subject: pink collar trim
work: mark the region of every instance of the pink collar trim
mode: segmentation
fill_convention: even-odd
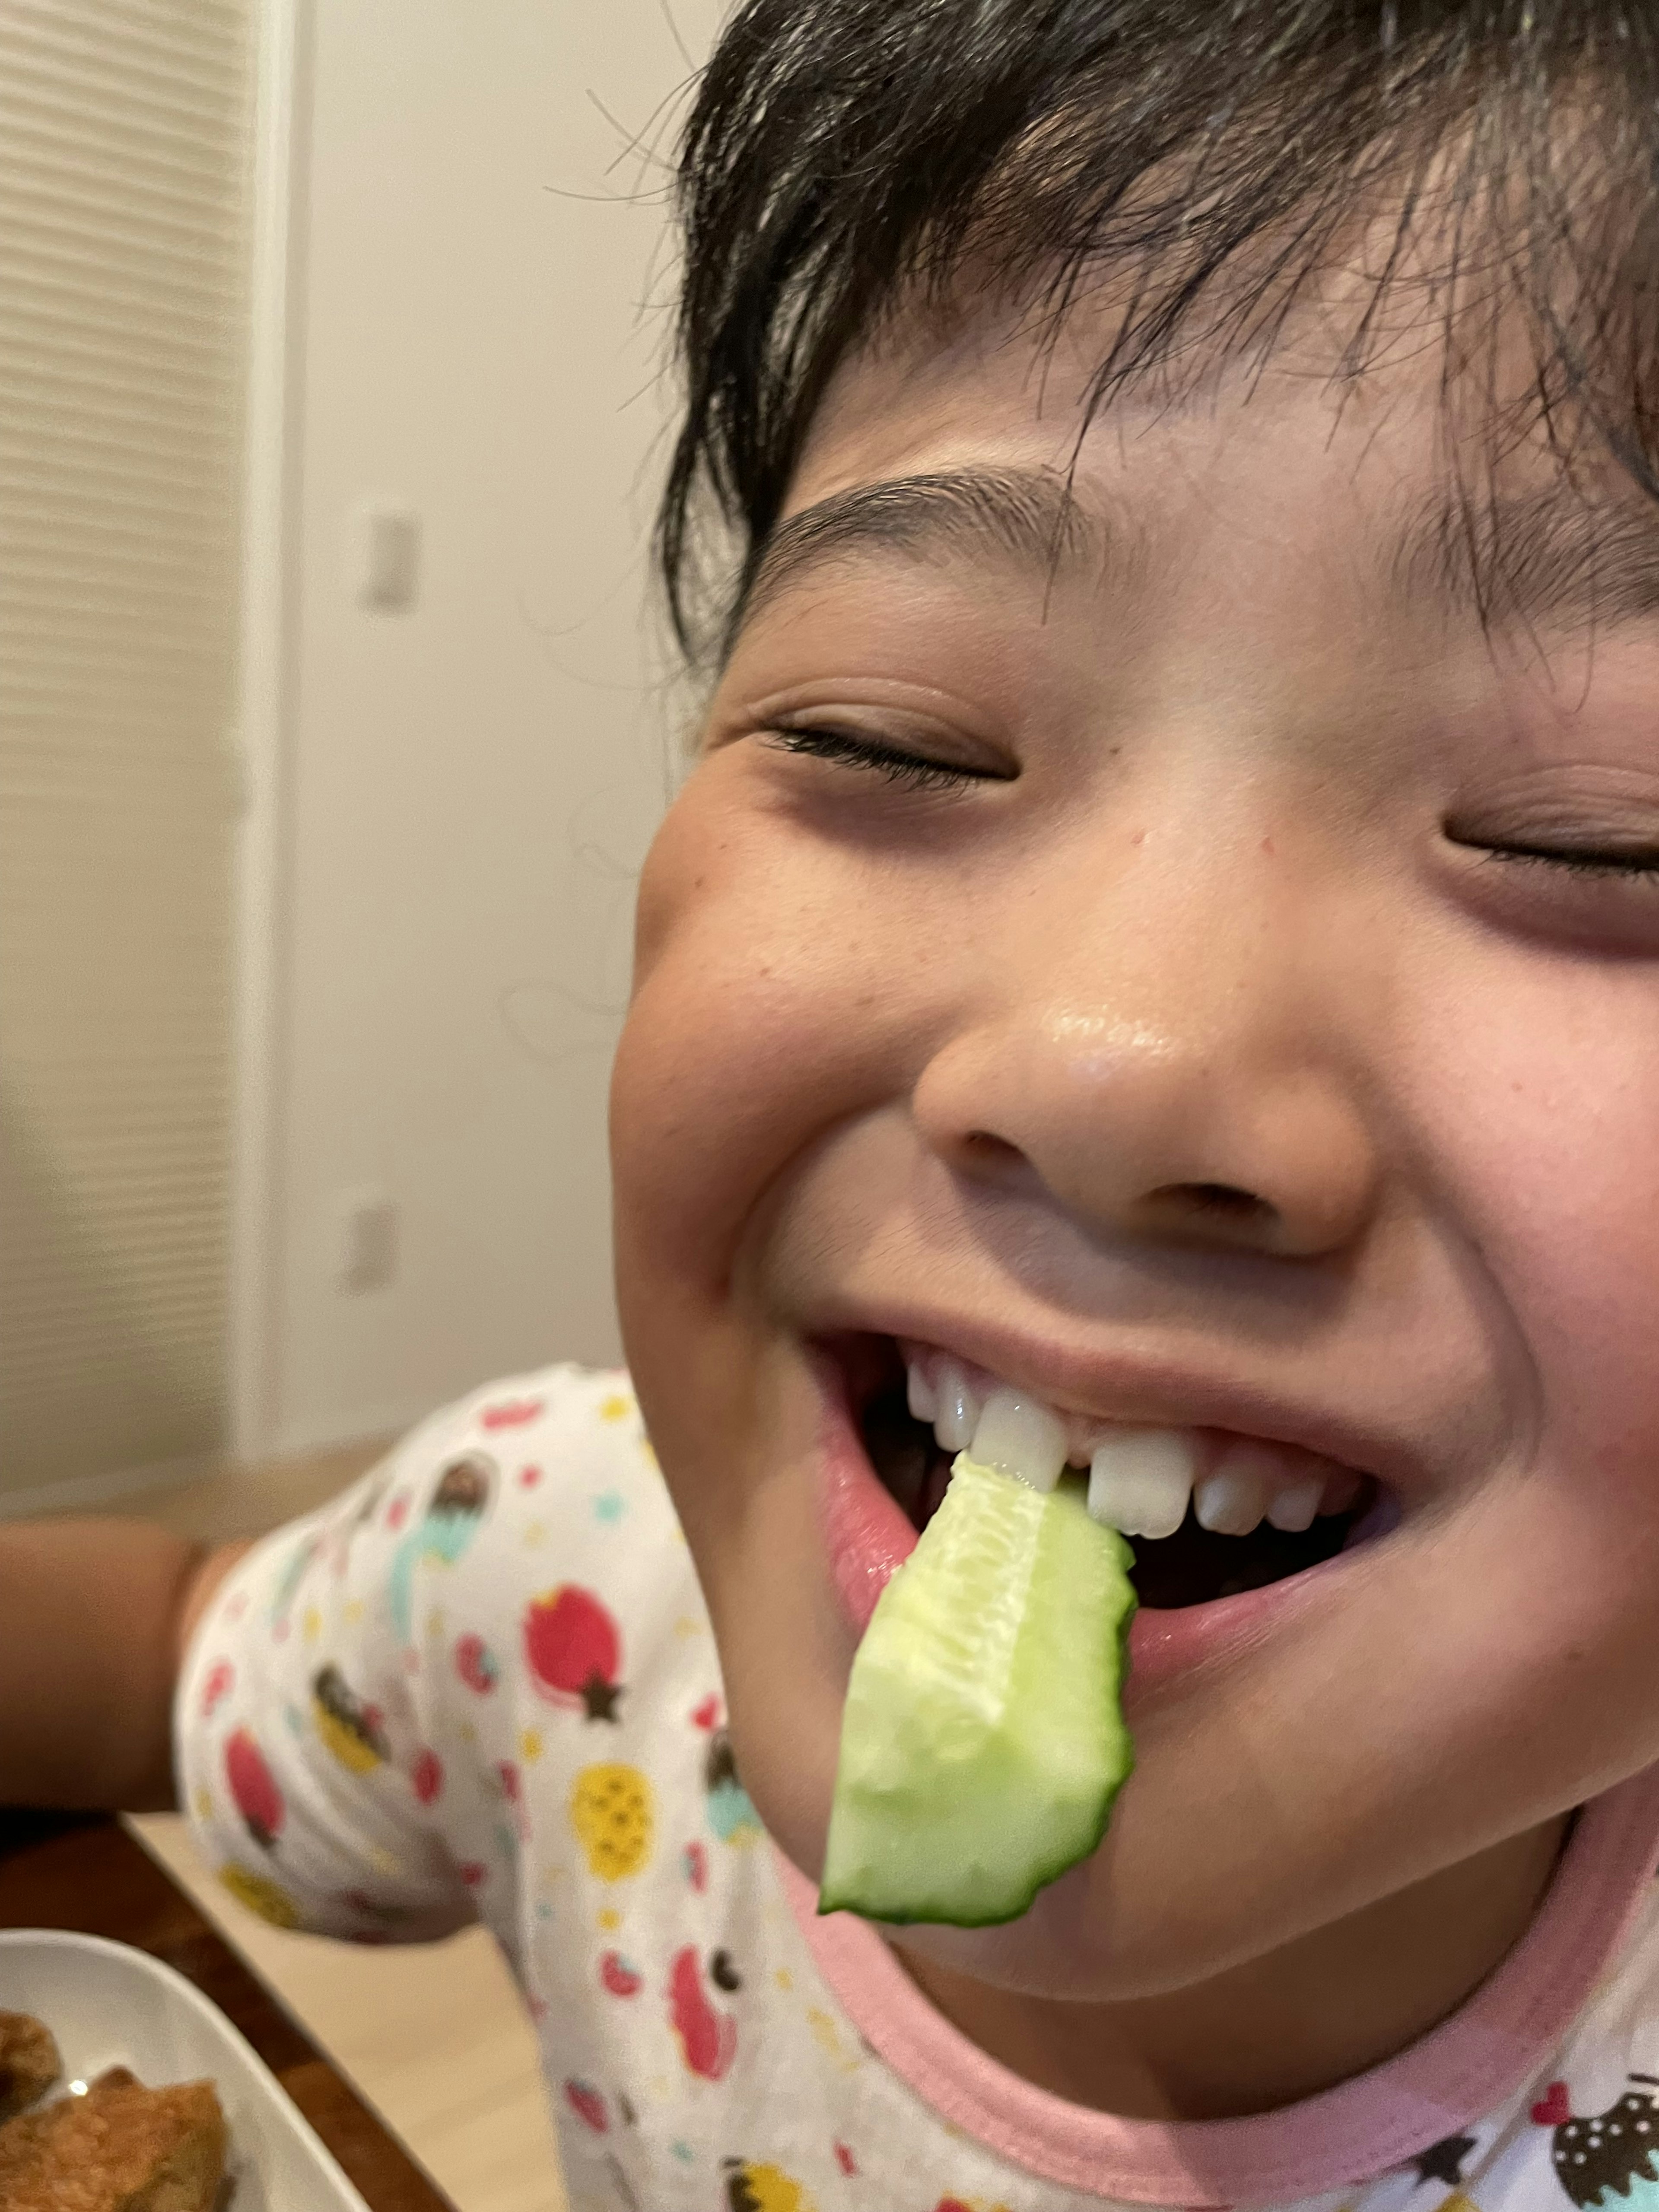
[[[775,1853],[787,1897],[818,1966],[853,2022],[886,2064],[941,2116],[1018,2167],[1073,2190],[1145,2205],[1208,2208],[1304,2199],[1372,2178],[1492,2111],[1538,2075],[1589,1998],[1636,1917],[1653,1877],[1659,1828],[1659,1768],[1651,1768],[1595,1800],[1583,1810],[1549,1892],[1527,1934],[1457,2014],[1387,2063],[1323,2093],[1272,2113],[1222,2121],[1168,2124],[1127,2120],[1070,2104],[1007,2071],[948,2024],[909,1980],[875,1928],[848,1913],[818,1917],[815,1887]]]

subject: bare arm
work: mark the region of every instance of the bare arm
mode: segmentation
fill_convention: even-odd
[[[211,1552],[140,1521],[65,1520],[0,1524],[0,1803],[155,1810],[173,1804],[170,1710],[173,1686],[191,1632],[216,1587],[248,1547],[241,1544]]]

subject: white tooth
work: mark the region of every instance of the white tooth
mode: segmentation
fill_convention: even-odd
[[[938,1392],[920,1361],[912,1359],[907,1362],[907,1397],[909,1413],[917,1421],[930,1425],[935,1420],[939,1406]]]
[[[1269,1484],[1265,1473],[1243,1462],[1223,1466],[1197,1484],[1194,1498],[1194,1515],[1201,1526],[1211,1532],[1236,1536],[1248,1534],[1262,1519]]]
[[[1196,1441],[1191,1435],[1173,1430],[1121,1428],[1098,1440],[1091,1455],[1087,1510],[1094,1518],[1131,1535],[1161,1539],[1173,1534],[1184,1519],[1196,1465]]]
[[[1316,1474],[1302,1478],[1279,1489],[1268,1504],[1266,1516],[1272,1526],[1282,1531],[1297,1533],[1308,1529],[1316,1516],[1324,1486],[1323,1475]]]
[[[974,1432],[969,1453],[975,1462],[1017,1478],[1042,1492],[1054,1488],[1066,1459],[1067,1435],[1065,1423],[1043,1402],[1006,1387],[991,1391]]]
[[[1321,1516],[1346,1511],[1358,1502],[1361,1488],[1361,1479],[1355,1470],[1340,1467],[1331,1469],[1326,1475],[1317,1511]]]
[[[979,1416],[979,1401],[963,1370],[956,1362],[945,1358],[939,1365],[937,1389],[938,1409],[934,1418],[935,1434],[940,1447],[952,1454],[965,1449],[971,1441]]]

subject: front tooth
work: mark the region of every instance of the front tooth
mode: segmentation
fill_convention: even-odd
[[[1285,1532],[1299,1533],[1312,1526],[1326,1483],[1322,1474],[1314,1474],[1279,1488],[1267,1506],[1267,1517],[1272,1527]]]
[[[941,1448],[953,1454],[969,1448],[979,1418],[979,1401],[963,1370],[956,1362],[947,1359],[940,1363],[937,1389],[937,1411],[934,1417],[935,1435]]]
[[[907,1399],[909,1413],[913,1419],[926,1425],[933,1425],[939,1409],[939,1395],[936,1389],[919,1359],[907,1360]]]
[[[1017,1478],[1041,1492],[1053,1491],[1066,1461],[1068,1439],[1065,1423],[1044,1403],[1006,1387],[992,1390],[974,1431],[969,1454],[976,1463]]]
[[[1087,1504],[1091,1516],[1128,1534],[1157,1539],[1173,1535],[1184,1519],[1196,1467],[1197,1443],[1190,1435],[1166,1429],[1125,1429],[1101,1439],[1092,1451]]]
[[[1262,1518],[1270,1487],[1269,1473],[1240,1453],[1197,1484],[1194,1498],[1194,1514],[1200,1526],[1213,1533],[1241,1537],[1251,1532]]]

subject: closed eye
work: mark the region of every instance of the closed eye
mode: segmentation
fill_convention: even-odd
[[[1489,862],[1550,869],[1564,873],[1601,879],[1639,882],[1659,882],[1659,848],[1646,847],[1626,850],[1493,843],[1488,841],[1455,838],[1450,841],[1480,849]]]
[[[782,726],[761,732],[763,742],[777,750],[811,757],[879,776],[890,784],[910,789],[961,789],[974,782],[1003,781],[988,770],[940,762],[877,738],[837,728]]]

